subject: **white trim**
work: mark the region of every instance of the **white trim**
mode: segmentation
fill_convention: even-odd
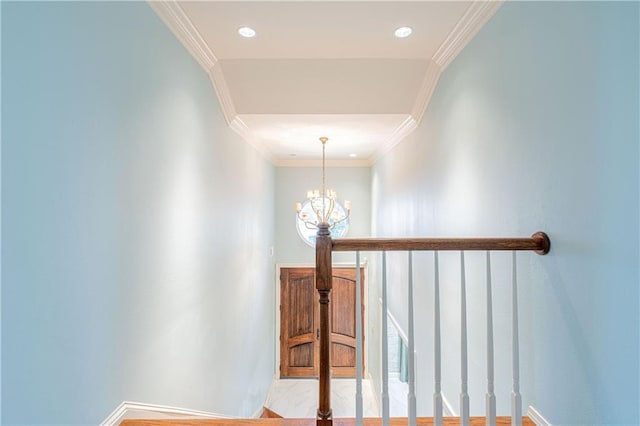
[[[382,145],[370,159],[372,164],[374,164],[408,136],[416,128],[421,121],[428,106],[440,76],[445,69],[477,33],[502,4],[505,0],[477,0],[472,2],[470,6],[438,49],[430,61],[425,74],[422,85],[419,91],[409,117],[395,130],[387,142]]]
[[[440,68],[442,72],[463,49],[482,27],[493,15],[501,6],[504,0],[479,0],[472,3],[442,44],[432,58]]]
[[[405,344],[406,345],[408,345],[408,338],[406,334],[399,324],[399,323],[389,309],[387,309],[387,315],[398,332],[399,335]],[[380,297],[379,300],[380,305],[382,305],[382,300]]]
[[[235,417],[208,412],[161,405],[136,402],[124,401],[100,424],[103,426],[119,425],[121,421],[125,419],[134,411],[142,411],[148,413],[154,413],[163,415],[172,418],[183,418],[187,417],[194,418],[210,418],[233,419]]]
[[[218,61],[204,39],[197,30],[187,15],[176,0],[148,0],[147,2],[150,6],[182,43],[208,74],[215,65]]]
[[[414,130],[417,128],[418,123],[413,116],[409,115],[394,131],[389,139],[383,144],[379,148],[370,159],[371,163],[374,164],[382,157],[389,152]]]
[[[442,394],[443,410],[443,415],[449,417],[458,417],[457,413],[456,413],[451,404],[445,396],[446,395]]]
[[[527,416],[538,426],[551,426],[551,423],[543,417],[541,413],[532,406],[530,405],[527,410]]]
[[[235,120],[239,120],[232,97],[223,74],[221,65],[217,63],[208,70],[208,74],[212,85],[217,96],[225,117],[227,124],[233,127],[232,124]]]
[[[251,418],[261,418],[262,415],[266,406],[267,401],[271,394],[273,386],[273,379],[267,395],[267,396],[264,402],[257,409],[252,415]],[[275,378],[276,377],[272,378],[275,379]]]
[[[250,129],[239,116],[235,116],[229,124],[230,128],[236,132],[247,143],[251,146],[268,161],[272,164],[274,164],[276,160],[273,154],[263,145],[257,142],[253,136],[253,134]]]
[[[388,140],[380,146],[372,156],[365,160],[351,160],[337,161],[333,167],[370,167],[390,151],[416,128],[421,121],[442,72],[453,60],[504,2],[504,0],[475,0],[469,7],[434,55],[427,68],[422,85],[416,97],[411,113],[394,131]],[[228,125],[267,160],[278,167],[314,167],[316,160],[306,160],[276,159],[272,153],[255,139],[249,127],[239,118],[228,86],[226,82],[218,59],[179,4],[177,0],[147,0],[149,5],[182,43],[208,74]]]
[[[202,67],[208,75],[217,97],[227,124],[270,163],[275,164],[275,157],[267,148],[256,142],[251,131],[238,116],[229,88],[224,77],[220,63],[211,49],[198,31],[182,8],[176,0],[146,0],[149,5],[163,21]]]
[[[312,167],[322,167],[322,159],[301,159],[289,158],[287,159],[278,159],[274,162],[276,167],[303,167],[307,168]],[[326,167],[370,167],[372,164],[369,159],[326,159]]]
[[[440,76],[441,72],[440,66],[434,61],[431,59],[427,68],[423,82],[415,101],[414,106],[411,112],[411,115],[417,123],[420,123],[424,114],[425,113]]]

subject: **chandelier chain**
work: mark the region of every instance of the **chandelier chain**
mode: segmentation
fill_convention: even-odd
[[[298,221],[303,224],[306,229],[319,229],[321,224],[326,224],[329,230],[333,230],[338,226],[342,227],[346,233],[346,228],[350,214],[351,203],[347,200],[343,208],[341,204],[336,200],[336,192],[331,189],[327,190],[326,185],[326,147],[327,137],[321,137],[320,140],[322,144],[322,170],[321,193],[317,190],[311,190],[307,191],[307,200],[304,204],[296,201],[296,210]],[[309,213],[315,214],[315,219],[310,216]]]
[[[325,153],[326,143],[329,138],[321,137],[320,140],[322,144],[322,191],[321,195],[323,204],[322,205],[323,209],[322,213],[323,217],[323,222],[328,222],[327,212],[325,202],[326,197],[325,180]]]

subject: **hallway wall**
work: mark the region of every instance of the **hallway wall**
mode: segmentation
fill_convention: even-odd
[[[2,2],[2,424],[99,424],[123,400],[174,406],[233,415],[250,416],[265,400],[273,373],[273,356],[263,349],[274,343],[272,278],[274,274],[269,248],[274,245],[274,168],[228,128],[207,75],[145,2]]]
[[[639,206],[639,4],[606,2],[506,2],[442,75],[420,127],[374,167],[372,172],[373,226],[376,236],[528,236],[539,229],[549,232],[553,249],[547,257],[519,253],[522,358],[521,364],[523,402],[533,405],[553,424],[638,424],[639,332]],[[483,254],[467,258],[468,281],[469,319],[470,390],[472,414],[483,414],[486,380]],[[443,318],[447,332],[444,339],[443,378],[445,395],[457,411],[460,388],[460,290],[459,253],[443,254]],[[509,274],[507,254],[494,255],[494,278],[497,362],[497,392],[499,413],[508,415],[510,384]],[[432,331],[432,256],[418,257],[415,270],[428,278],[417,281],[419,338],[424,340],[418,348],[419,411],[429,404],[433,390]],[[406,328],[406,285],[396,277],[406,277],[406,255],[390,259],[391,310]]]

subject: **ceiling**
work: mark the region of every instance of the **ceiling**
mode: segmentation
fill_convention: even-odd
[[[255,1],[188,1],[162,0],[148,2],[208,73],[229,125],[274,164],[281,166],[304,166],[317,165],[321,156],[320,136],[328,136],[327,157],[329,165],[369,166],[418,126],[440,74],[499,7],[500,1]],[[392,32],[401,25],[413,28],[412,35],[404,39],[395,38]],[[250,26],[258,34],[252,38],[242,38],[237,31],[242,26]]]

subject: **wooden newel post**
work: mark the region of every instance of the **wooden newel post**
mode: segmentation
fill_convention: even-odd
[[[319,336],[319,406],[317,414],[317,425],[323,425],[331,424],[332,413],[330,399],[330,341],[329,296],[332,289],[332,242],[329,230],[329,226],[326,222],[319,225],[316,242],[316,288],[319,294],[320,311],[319,324],[320,329]]]

